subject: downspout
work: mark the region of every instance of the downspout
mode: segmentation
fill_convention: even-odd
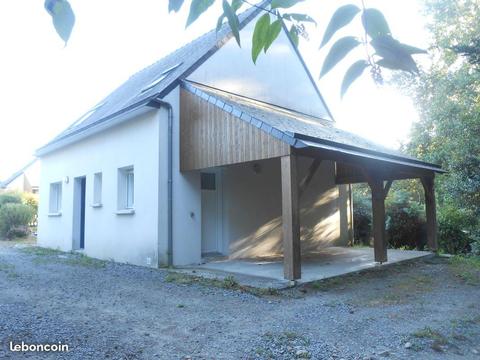
[[[167,223],[168,240],[167,247],[167,264],[169,267],[173,266],[173,108],[171,104],[160,99],[156,98],[154,102],[168,111],[168,148],[167,152],[168,160],[167,180],[168,190],[167,200],[168,204],[167,215],[168,218]],[[158,259],[161,259],[160,248],[160,236],[158,238]],[[160,209],[160,203],[161,199],[159,197],[158,202],[158,206]],[[160,170],[160,153],[159,155],[159,172]],[[159,235],[161,231],[157,231]]]

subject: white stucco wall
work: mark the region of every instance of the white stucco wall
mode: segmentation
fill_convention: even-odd
[[[38,238],[39,245],[68,251],[72,249],[73,209],[75,177],[86,176],[85,246],[84,253],[95,258],[106,259],[146,266],[157,266],[157,244],[159,224],[158,199],[157,194],[162,195],[164,191],[159,191],[159,122],[166,122],[164,112],[153,110],[146,114],[45,156],[41,158],[42,166],[40,192]],[[135,215],[117,215],[117,194],[118,168],[133,166],[135,177]],[[58,217],[48,217],[50,183],[62,181],[62,215]],[[93,177],[96,172],[102,172],[102,207],[93,209]],[[68,177],[68,184],[63,180]]]
[[[162,107],[74,144],[61,149],[41,158],[42,163],[38,239],[39,245],[68,251],[72,250],[74,221],[73,207],[75,177],[86,176],[85,253],[92,257],[147,266],[166,265],[168,257],[168,110]],[[179,88],[172,91],[164,100],[172,105],[173,113],[173,260],[174,266],[201,263],[201,210],[200,177],[198,173],[179,173]],[[118,168],[133,166],[135,175],[135,215],[117,215]],[[62,214],[59,218],[48,216],[50,183],[62,181]],[[102,208],[93,208],[93,179],[96,172],[102,172]],[[65,177],[69,177],[69,184],[63,182]]]
[[[296,110],[311,115],[327,119],[329,116],[306,71],[289,40],[283,30],[266,55],[262,52],[255,65],[251,59],[252,35],[256,21],[254,20],[241,31],[241,49],[237,44],[235,39],[231,39],[210,58],[188,77],[188,79],[220,89],[280,106]]]
[[[177,266],[193,264],[197,264],[201,262],[201,207],[200,174],[197,172],[180,173],[180,124],[179,111],[175,109],[179,109],[179,104],[180,96],[179,89],[177,86],[164,100],[170,103],[174,109],[173,117],[173,215],[173,264]],[[164,145],[167,145],[166,139]],[[166,153],[166,147],[164,147]]]
[[[278,158],[257,162],[261,167],[258,174],[253,171],[253,163],[228,167],[223,169],[224,228],[223,241],[228,244],[229,254],[232,258],[264,256],[282,254],[281,182],[280,161]],[[348,193],[345,186],[336,187],[334,180],[334,162],[323,161],[301,199],[301,244],[303,253],[314,252],[324,247],[331,246],[344,246],[348,244],[350,223],[347,209]],[[300,180],[305,175],[312,160],[305,158],[299,158],[299,174]]]

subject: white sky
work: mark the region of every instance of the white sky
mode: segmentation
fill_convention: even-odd
[[[0,9],[0,179],[4,179],[24,165],[32,156],[35,150],[60,132],[128,78],[132,74],[214,27],[219,13],[218,7],[213,9],[185,31],[186,8],[179,14],[167,14],[167,0],[69,0],[76,14],[77,22],[68,46],[64,47],[54,30],[49,16],[43,9],[44,0],[23,0],[19,1],[1,1]],[[395,147],[407,138],[411,122],[418,118],[410,100],[400,95],[395,89],[375,86],[369,76],[365,76],[352,87],[342,101],[339,96],[341,80],[347,67],[357,59],[353,55],[319,82],[320,89],[336,119],[339,126],[391,147]],[[395,37],[401,41],[415,46],[426,47],[428,40],[418,0],[367,0],[367,6],[376,7],[384,12]],[[309,0],[295,10],[309,12],[319,23],[318,28],[310,28],[310,42],[302,42],[301,49],[313,74],[317,78],[326,50],[318,51],[318,46],[329,19],[335,8],[348,1]],[[350,31],[344,29],[344,33],[358,34],[355,27]],[[359,0],[352,0],[348,2],[359,4]]]

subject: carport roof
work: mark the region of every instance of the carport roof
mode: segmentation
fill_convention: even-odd
[[[183,88],[242,120],[247,122],[298,149],[310,148],[336,152],[349,156],[360,157],[372,160],[376,160],[440,173],[444,172],[440,166],[422,161],[385,147],[347,131],[336,128],[332,122],[280,107],[189,81],[182,81]]]

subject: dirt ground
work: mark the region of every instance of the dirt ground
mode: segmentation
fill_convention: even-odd
[[[95,260],[76,254],[66,254],[8,242],[0,242],[0,358],[67,359],[361,359],[480,359],[480,269],[443,258],[426,259],[278,292],[240,288],[233,277],[222,280],[202,280],[171,272]],[[69,344],[69,351],[65,353],[11,352],[9,346],[23,341],[28,344],[51,343]]]

